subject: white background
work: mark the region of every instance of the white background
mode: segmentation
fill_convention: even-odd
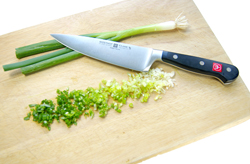
[[[250,66],[249,62],[250,32],[250,25],[249,21],[250,15],[249,4],[249,0],[194,0],[194,1],[217,38],[235,66],[236,65],[239,69],[241,78],[242,77],[249,90],[250,86],[250,78],[248,74]],[[250,120],[237,126],[183,147],[161,155],[156,156],[141,163],[142,164],[181,164],[185,163],[200,164],[219,164],[223,163],[232,164],[249,164],[250,162],[249,154],[250,150]],[[0,35],[4,34],[49,21],[66,16],[89,10],[117,2],[122,0],[67,0],[44,0],[40,1],[30,0],[7,0],[9,1],[0,0]]]

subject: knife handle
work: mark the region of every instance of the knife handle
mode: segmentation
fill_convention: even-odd
[[[174,66],[176,66],[185,70],[205,75],[211,76],[218,79],[224,84],[229,84],[235,80],[238,77],[239,73],[237,67],[233,66],[233,65],[220,62],[203,58],[186,55],[172,52],[163,51],[162,56],[162,61],[163,61]]]

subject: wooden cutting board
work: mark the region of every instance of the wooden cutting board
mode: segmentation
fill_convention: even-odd
[[[129,70],[111,65],[86,57],[81,58],[26,76],[21,74],[20,70],[5,72],[0,69],[0,163],[100,163],[104,164],[117,163],[136,163],[161,153],[164,153],[234,126],[250,118],[250,94],[240,77],[230,85],[225,86],[215,79],[186,72],[164,64],[156,62],[153,67],[162,68],[168,72],[175,71],[177,86],[168,90],[159,101],[155,102],[152,95],[148,103],[143,104],[138,101],[127,100],[134,103],[134,108],[130,109],[126,104],[122,109],[122,114],[111,110],[105,119],[96,116],[92,119],[83,117],[78,121],[78,125],[69,128],[63,123],[54,122],[49,131],[32,121],[24,121],[23,119],[29,111],[28,104],[37,103],[44,99],[54,99],[56,95],[56,89],[85,89],[90,86],[97,88],[102,79],[115,79],[119,81],[126,79]],[[168,50],[221,61],[231,63],[228,57],[195,5],[191,0],[176,1],[172,0],[153,0],[149,1],[139,0],[127,0],[119,3],[89,11],[66,17],[36,26],[0,36],[0,64],[3,65],[19,61],[15,57],[15,48],[34,43],[52,39],[49,34],[54,33],[77,34],[122,30],[139,26],[158,23],[173,20],[182,12],[189,19],[190,27],[186,32],[174,30],[167,32],[152,33],[129,38],[122,42],[158,49]]]

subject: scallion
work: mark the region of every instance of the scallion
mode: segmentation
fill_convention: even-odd
[[[40,70],[46,68],[68,61],[72,60],[82,55],[76,52],[66,48],[64,49],[38,57],[24,61],[19,62],[5,65],[3,65],[3,70],[7,71],[19,68],[22,68],[21,71],[23,74],[27,74],[35,72]],[[118,41],[132,36],[150,32],[163,31],[168,30],[181,29],[185,29],[189,26],[185,17],[186,16],[178,16],[175,21],[170,21],[162,23],[144,26],[143,26],[121,31],[116,31],[99,33],[85,34],[83,36],[93,37],[103,39],[114,41]],[[16,49],[16,54],[17,58],[20,58],[40,53],[58,49],[64,47],[64,46],[54,40],[50,40],[22,47]],[[63,57],[58,57],[58,56],[66,55]]]
[[[28,74],[33,73],[40,70],[56,65],[70,60],[75,59],[79,57],[83,56],[83,55],[75,51],[71,51],[67,53],[59,56],[57,56],[53,58],[48,59],[37,63],[26,66],[21,68],[21,72],[24,74]]]

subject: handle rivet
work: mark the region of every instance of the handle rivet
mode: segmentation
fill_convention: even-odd
[[[178,58],[178,55],[174,54],[176,55],[173,55],[173,58],[176,59]]]
[[[198,63],[202,66],[205,64],[204,61],[201,61]]]
[[[226,72],[231,72],[231,68],[229,67],[228,66],[226,70],[228,71]]]

